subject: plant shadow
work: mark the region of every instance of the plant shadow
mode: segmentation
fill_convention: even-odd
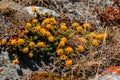
[[[47,56],[40,53],[36,53],[38,54],[33,57],[34,58],[24,57],[24,56],[20,58],[19,59],[20,62],[19,65],[20,68],[18,69],[17,70],[18,75],[20,76],[24,74],[25,70],[29,70],[28,69],[31,71],[35,71],[40,70],[38,69],[44,65],[50,65],[48,64],[53,62],[53,60],[50,60],[50,56]],[[9,57],[11,61],[13,60],[13,56],[10,52]]]

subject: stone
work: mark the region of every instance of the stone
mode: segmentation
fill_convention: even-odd
[[[43,14],[47,13],[51,14],[55,17],[59,17],[60,15],[56,12],[53,10],[48,9],[44,7],[32,6],[27,6],[29,7],[24,7],[24,10],[28,12],[30,14],[35,16],[37,14],[34,12],[32,12],[32,9],[33,7],[36,8],[38,14]]]
[[[115,67],[111,67],[104,71],[100,76],[98,80],[120,80],[120,66],[113,66]]]

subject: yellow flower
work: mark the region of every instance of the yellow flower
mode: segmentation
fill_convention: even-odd
[[[35,47],[35,44],[32,40],[29,44],[29,45],[31,48]]]
[[[47,24],[46,27],[48,29],[52,28],[52,25],[51,24]]]
[[[39,32],[41,28],[40,26],[36,26],[35,29],[35,31]]]
[[[40,30],[41,34],[44,30],[45,31],[47,30],[45,28],[41,28]]]
[[[59,46],[60,47],[66,46],[65,45],[65,41],[60,41]]]
[[[61,25],[60,28],[62,30],[67,30],[67,26],[63,25]]]
[[[28,53],[29,49],[30,48],[26,47],[25,48],[24,47],[22,51],[24,52],[22,53]]]
[[[79,45],[77,49],[78,50],[81,52],[82,52],[86,49],[81,45]]]
[[[37,19],[33,19],[32,21],[33,23],[37,23],[39,21]]]
[[[99,45],[99,41],[95,39],[93,40],[92,41],[92,45],[94,46],[98,46]]]
[[[16,45],[17,44],[17,40],[15,39],[13,39],[10,41],[11,45]]]
[[[80,42],[85,43],[87,42],[86,38],[82,37],[80,38]]]
[[[8,39],[2,39],[1,43],[4,44],[6,44],[7,40]]]
[[[95,38],[96,34],[93,32],[92,31],[89,35],[90,38]]]
[[[13,62],[11,63],[15,64],[19,64],[19,60],[17,59],[11,61]]]
[[[25,44],[23,43],[25,42],[24,39],[20,38],[21,39],[17,39],[19,40],[17,41],[19,45]]]
[[[84,23],[83,26],[86,30],[87,28],[90,29],[91,27],[92,26],[88,23]]]
[[[62,37],[61,40],[62,41],[66,42],[67,40],[67,38],[66,37]]]
[[[19,35],[19,37],[22,37],[26,34],[24,32],[20,32]]]
[[[66,27],[66,23],[60,23],[60,27],[61,25],[65,25]]]
[[[44,42],[38,42],[36,46],[39,48],[44,47],[45,47],[45,46]]]
[[[50,18],[47,18],[43,20],[42,24],[49,24],[50,22]]]
[[[64,50],[62,49],[58,49],[57,51],[57,55],[62,55],[64,52]]]
[[[54,21],[53,22],[57,20],[53,17],[52,18],[51,16],[50,21]]]
[[[100,34],[98,34],[94,37],[97,39],[101,39],[102,37],[102,35]]]
[[[57,23],[55,19],[56,18],[51,17],[53,18],[50,18],[50,24],[53,25]]]
[[[24,32],[25,34],[29,33],[29,32],[26,28]]]
[[[77,28],[77,32],[82,32],[82,30],[83,30],[81,26],[78,26]]]
[[[48,39],[49,42],[54,42],[54,37],[53,36],[49,36]]]
[[[31,23],[27,22],[29,23],[26,23],[26,28],[28,28],[32,26]]]
[[[41,28],[40,31],[40,33],[43,35],[41,36],[46,36],[46,29],[45,28]]]
[[[102,39],[105,38],[109,37],[108,36],[108,34],[106,33],[102,33],[104,34],[100,34],[102,35]]]
[[[34,55],[31,51],[28,55],[31,59]]]
[[[46,36],[51,36],[51,33],[48,31],[46,31]]]
[[[43,36],[47,36],[47,31],[45,30],[46,31],[42,31],[41,34]]]
[[[36,8],[34,7],[32,7],[32,12],[36,12]]]
[[[79,25],[79,23],[75,22],[73,24],[72,22],[72,27],[75,28],[77,28]]]
[[[61,57],[60,55],[60,60],[67,60],[67,56],[63,55]]]
[[[104,38],[107,38],[107,34],[105,33],[101,34],[98,34],[94,37],[97,39],[104,40]]]
[[[67,53],[72,53],[73,51],[72,47],[66,47],[65,50]]]
[[[73,61],[69,59],[68,61],[67,59],[65,63],[67,67],[70,67],[73,63]]]

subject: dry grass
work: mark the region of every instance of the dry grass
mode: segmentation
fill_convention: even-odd
[[[20,4],[15,3],[12,1],[6,0],[4,0],[0,2],[0,23],[1,21],[0,28],[1,29],[0,34],[2,36],[8,36],[9,34],[8,33],[12,32],[13,29],[18,29],[16,28],[23,27],[25,24],[25,22],[30,21],[33,17],[27,13],[27,12],[23,10],[23,6],[19,5]],[[5,33],[6,33],[6,35],[2,35]]]

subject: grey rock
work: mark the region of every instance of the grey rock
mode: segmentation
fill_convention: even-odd
[[[51,14],[56,17],[57,17],[61,16],[56,12],[53,10],[48,9],[43,7],[33,6],[28,6],[30,7],[25,7],[24,10],[25,10],[30,14],[35,16],[36,14],[34,11],[33,13],[31,9],[34,7],[36,8],[38,14],[43,14],[47,13]]]

